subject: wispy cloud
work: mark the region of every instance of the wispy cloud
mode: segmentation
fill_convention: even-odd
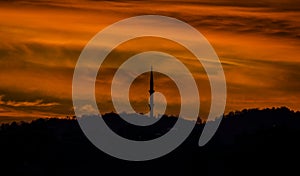
[[[48,103],[43,102],[43,100],[37,100],[32,102],[28,101],[14,101],[10,100],[6,101],[3,100],[4,95],[0,95],[0,105],[3,105],[15,107],[46,107],[60,105],[60,104],[56,102],[52,102]]]

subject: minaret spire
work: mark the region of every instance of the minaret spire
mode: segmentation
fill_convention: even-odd
[[[150,109],[150,117],[153,118],[154,116],[153,117],[154,100],[154,96],[150,96],[155,92],[154,89],[154,85],[153,74],[152,67],[151,65],[150,78],[150,87],[149,91],[150,97],[150,105],[149,103]]]

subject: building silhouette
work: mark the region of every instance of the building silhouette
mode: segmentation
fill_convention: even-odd
[[[153,118],[154,117],[153,112],[154,114],[154,96],[151,95],[155,92],[154,87],[154,83],[153,74],[152,67],[151,65],[150,78],[150,87],[149,91],[150,101],[149,105],[150,111],[150,118]]]

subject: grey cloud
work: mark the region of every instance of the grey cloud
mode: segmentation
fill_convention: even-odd
[[[294,39],[296,38],[300,39],[300,25],[291,19],[277,19],[276,17],[256,16],[248,16],[244,15],[242,16],[238,16],[219,14],[221,15],[208,15],[188,16],[186,17],[189,22],[193,25],[200,28],[208,28],[221,31],[229,31],[236,34],[239,33],[253,33],[281,37],[289,37]]]

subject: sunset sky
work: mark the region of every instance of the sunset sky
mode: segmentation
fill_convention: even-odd
[[[186,22],[200,31],[212,45],[219,57],[225,73],[227,84],[227,99],[226,112],[248,108],[258,108],[286,106],[294,110],[300,110],[300,0],[265,0],[252,2],[229,0],[210,1],[206,0],[190,0],[184,1],[174,0],[134,1],[118,0],[114,1],[82,0],[0,0],[0,122],[8,122],[14,120],[28,120],[40,117],[61,117],[74,114],[72,103],[72,79],[75,65],[82,50],[89,40],[98,32],[109,25],[126,18],[138,15],[152,14],[170,16]],[[101,68],[106,75],[105,79],[98,78],[96,85],[96,96],[101,112],[109,112],[113,110],[110,99],[110,84],[113,74],[120,63],[129,57],[142,51],[155,50],[171,53],[178,58],[192,70],[200,92],[201,106],[200,115],[204,117],[209,110],[210,98],[210,89],[205,73],[190,53],[177,44],[166,40],[154,38],[146,38],[132,40],[117,47],[109,56]],[[144,74],[137,78],[133,85],[130,94],[131,103],[137,112],[147,112],[148,84],[148,75]],[[178,92],[175,86],[168,78],[156,73],[155,89],[165,93],[168,103],[167,114],[177,114],[179,105]]]

